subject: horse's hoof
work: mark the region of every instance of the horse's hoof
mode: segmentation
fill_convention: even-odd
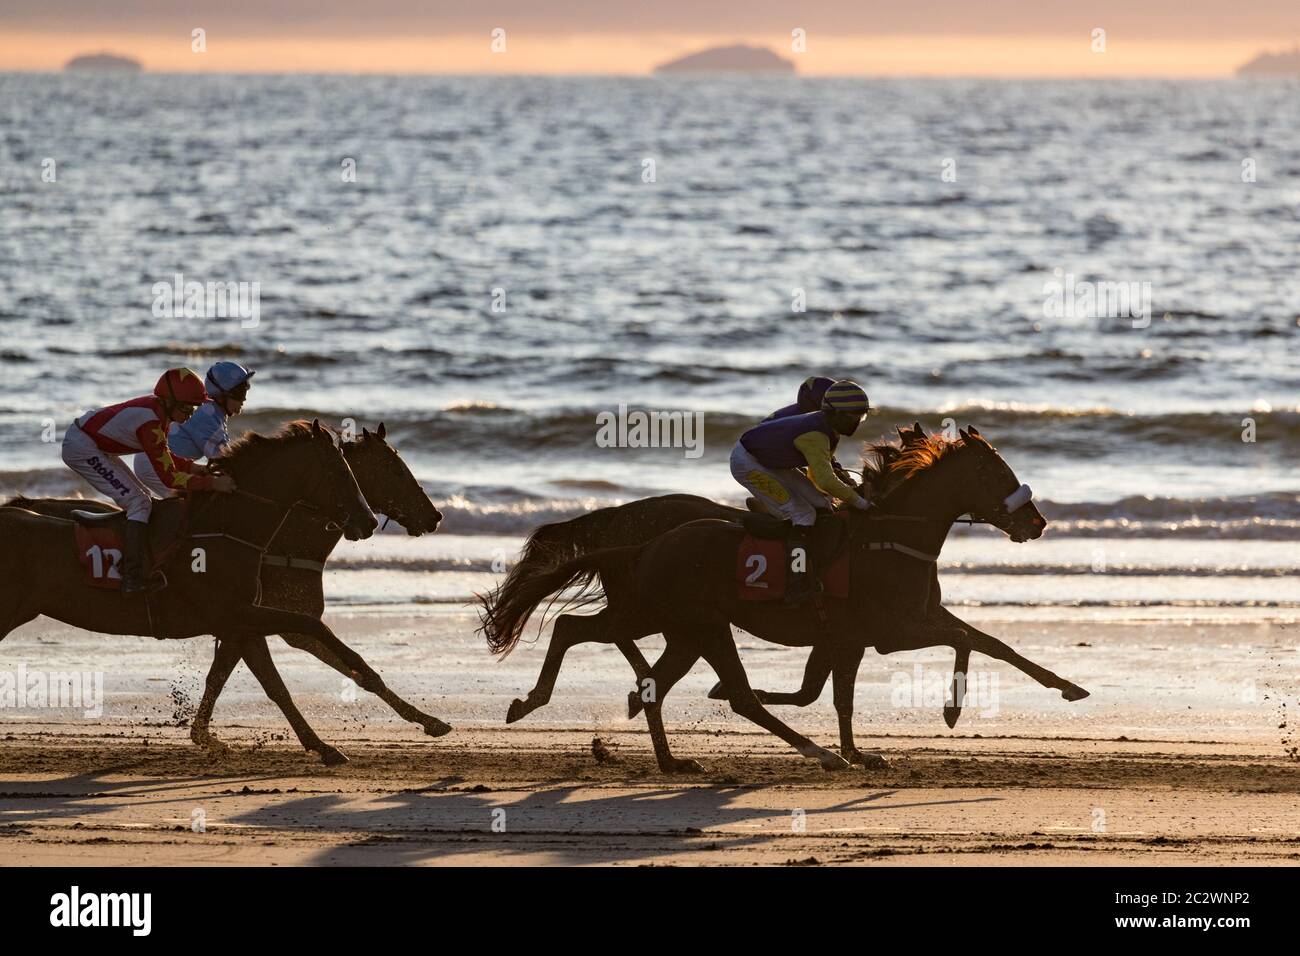
[[[424,733],[431,737],[439,737],[448,734],[453,729],[451,725],[436,718],[431,718],[423,724]]]
[[[633,691],[628,694],[628,718],[633,719],[640,713],[643,708],[643,702],[638,692]]]
[[[317,751],[321,758],[323,764],[330,766],[335,766],[345,764],[349,762],[349,758],[340,751],[333,747],[326,745]]]
[[[514,699],[508,709],[505,721],[508,724],[518,721],[528,713],[526,702],[520,699]]]
[[[882,755],[870,752],[865,753],[855,749],[850,753],[848,758],[851,765],[856,765],[868,770],[879,770],[888,769],[889,763]]]
[[[728,696],[723,686],[722,682],[717,682],[710,690],[707,695],[708,699],[719,700],[729,700]]]
[[[1083,699],[1090,696],[1090,692],[1074,684],[1068,684],[1062,691],[1062,697],[1067,701],[1075,701]]]
[[[195,733],[191,731],[191,742],[208,751],[219,754],[224,753],[229,749],[226,743],[208,733]]]
[[[953,729],[957,723],[962,711],[962,707],[950,706],[945,706],[943,712],[943,717],[946,724],[949,729]]]
[[[831,771],[840,771],[850,768],[849,762],[842,757],[830,751],[823,750],[818,757],[821,766],[824,770]]]
[[[661,772],[671,774],[679,773],[684,774],[699,774],[704,772],[704,768],[698,761],[691,759],[672,758],[668,763],[661,763],[660,768]]]

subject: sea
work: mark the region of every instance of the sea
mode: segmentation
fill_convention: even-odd
[[[851,467],[857,439],[876,440],[917,419],[932,431],[974,425],[997,446],[1051,522],[1042,540],[1015,545],[988,528],[957,528],[940,561],[946,603],[1017,619],[1295,619],[1300,602],[1300,88],[1295,81],[1015,81],[855,79],[0,74],[0,494],[89,494],[58,456],[62,429],[83,410],[147,393],[163,368],[236,359],[259,373],[235,432],[315,417],[339,429],[384,426],[446,519],[438,534],[410,540],[394,522],[372,540],[341,546],[326,574],[333,607],[463,605],[493,581],[533,527],[648,495],[686,491],[740,504],[727,456],[743,429],[793,398],[805,376],[820,374],[862,382],[876,409],[839,455]],[[635,413],[674,413],[690,429],[660,448],[601,441],[601,422]],[[237,290],[222,307],[207,284]],[[182,308],[190,282],[206,295]]]

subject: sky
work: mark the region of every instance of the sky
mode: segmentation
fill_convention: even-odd
[[[660,62],[711,46],[739,42],[762,45],[792,59],[801,75],[1223,77],[1262,50],[1291,49],[1300,38],[1300,0],[909,0],[790,0],[223,0],[0,0],[0,70],[54,70],[79,53],[108,51],[132,56],[155,71],[208,72],[510,73],[645,74]],[[192,35],[197,28],[204,32],[205,50],[193,50]],[[1105,31],[1103,50],[1094,49],[1097,29]],[[804,50],[794,49],[796,31],[803,31]],[[493,30],[504,30],[504,43],[493,44]]]

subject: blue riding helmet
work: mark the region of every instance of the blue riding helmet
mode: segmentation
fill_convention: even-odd
[[[219,361],[210,368],[205,379],[206,390],[213,399],[232,395],[241,389],[246,392],[249,381],[256,373],[232,361]]]

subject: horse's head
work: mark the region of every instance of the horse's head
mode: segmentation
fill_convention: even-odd
[[[969,457],[973,480],[966,487],[971,518],[984,521],[1003,531],[1012,541],[1021,542],[1040,538],[1047,522],[1034,503],[1028,486],[1022,483],[993,446],[973,427],[959,431],[963,441],[962,455]]]
[[[362,495],[355,478],[332,432],[320,425],[319,420],[313,420],[308,440],[315,457],[315,469],[308,463],[306,476],[301,487],[306,489],[305,501],[317,507],[337,525],[349,541],[370,538],[377,526],[377,520]]]
[[[1021,483],[1002,458],[974,427],[961,431],[960,442],[926,434],[919,422],[911,428],[898,428],[899,442],[870,444],[864,463],[864,477],[885,512],[903,514],[927,514],[937,519],[951,520],[964,513],[999,528],[1016,542],[1039,538],[1047,523],[1032,501],[1030,489]]]
[[[288,506],[298,502],[309,504],[317,509],[351,541],[369,537],[378,524],[364,500],[350,469],[331,432],[317,421],[291,421],[272,436],[249,433],[232,444],[220,462],[221,468],[235,478],[238,490],[273,500]]]
[[[372,510],[395,520],[413,537],[435,531],[443,517],[395,449],[386,442],[386,426],[381,422],[375,433],[365,429],[358,440],[343,444],[342,449],[362,494]]]

